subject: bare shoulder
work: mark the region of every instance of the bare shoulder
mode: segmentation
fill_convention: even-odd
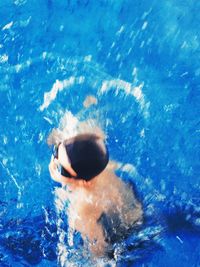
[[[143,211],[142,204],[137,198],[133,189],[130,185],[124,181],[119,177],[112,171],[108,169],[102,173],[101,176],[101,182],[105,189],[101,189],[107,191],[107,194],[106,194],[109,199],[110,206],[106,207],[108,212],[111,208],[112,210],[116,208],[121,214],[122,217],[127,218],[127,222],[135,222],[141,220],[142,220],[143,215]]]

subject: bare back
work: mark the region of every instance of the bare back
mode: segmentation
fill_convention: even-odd
[[[77,188],[69,195],[69,199],[70,203],[69,208],[69,223],[72,228],[78,231],[82,234],[83,238],[88,239],[92,250],[98,256],[104,255],[106,250],[114,243],[127,236],[127,235],[134,226],[141,223],[143,213],[141,204],[136,198],[132,190],[128,184],[126,184],[120,179],[110,170],[104,170],[101,174],[94,178],[88,186]]]

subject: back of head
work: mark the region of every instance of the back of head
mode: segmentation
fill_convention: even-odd
[[[108,151],[104,142],[100,137],[94,134],[81,134],[69,139],[64,142],[65,147],[72,167],[77,174],[77,179],[83,179],[87,181],[91,180],[92,178],[96,176],[104,170],[108,162],[109,158]]]

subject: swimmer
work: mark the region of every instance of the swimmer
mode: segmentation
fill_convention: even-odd
[[[78,231],[94,256],[97,257],[113,257],[113,245],[121,241],[129,235],[135,229],[142,224],[143,214],[142,205],[137,199],[131,187],[120,178],[115,175],[115,164],[109,163],[109,154],[104,139],[101,135],[89,133],[79,134],[74,137],[66,139],[54,146],[55,150],[50,162],[49,167],[50,174],[53,180],[61,184],[66,190],[67,198],[69,203],[68,210],[68,222],[70,227],[74,230]]]

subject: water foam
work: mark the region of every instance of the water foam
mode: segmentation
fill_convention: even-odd
[[[138,86],[134,86],[134,85],[130,83],[120,79],[111,79],[113,80],[109,80],[103,81],[102,85],[100,89],[100,93],[102,93],[102,94],[108,91],[113,88],[115,88],[116,92],[116,96],[118,94],[120,90],[124,90],[127,95],[130,95],[134,97],[138,103],[140,107],[143,112],[144,117],[147,118],[149,115],[149,110],[148,112],[149,107],[149,103],[146,103],[144,94],[142,90],[142,89],[144,85],[143,83]]]
[[[53,85],[50,91],[44,94],[44,99],[43,104],[39,107],[40,111],[42,111],[47,108],[56,97],[58,92],[68,88],[75,84],[82,84],[84,81],[84,77],[82,76],[78,77],[72,76],[62,81],[56,80],[56,81]]]

